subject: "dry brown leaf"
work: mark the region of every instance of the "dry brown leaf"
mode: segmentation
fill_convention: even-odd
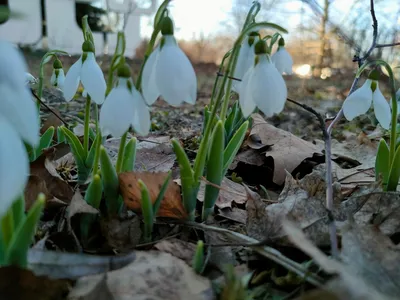
[[[62,299],[63,297],[70,288],[70,283],[66,280],[56,280],[50,279],[44,276],[36,276],[31,270],[23,269],[13,266],[0,267],[0,299],[21,299],[44,300]]]
[[[145,300],[149,299],[156,300],[209,300],[214,299],[212,288],[209,280],[198,275],[184,262],[169,254],[160,252],[150,251],[144,252],[136,251],[137,258],[131,264],[119,270],[107,273],[106,281],[109,289],[115,300],[129,300],[127,299]],[[96,275],[79,279],[67,298],[70,300],[77,300],[86,295],[88,285],[94,286],[93,282],[99,283],[103,278],[103,275]]]
[[[294,244],[300,249],[311,257],[322,269],[331,274],[338,274],[340,281],[340,288],[338,289],[337,281],[330,282],[323,288],[333,293],[339,298],[336,299],[357,300],[365,299],[368,300],[374,300],[379,299],[383,300],[396,299],[383,294],[379,292],[361,278],[356,275],[351,268],[327,256],[309,241],[301,230],[298,225],[292,222],[285,220],[282,225],[290,240]],[[343,297],[344,292],[346,297]]]
[[[113,249],[115,249],[119,252],[126,252],[136,247],[139,242],[142,235],[141,226],[141,222],[138,216],[135,215],[130,218],[124,219],[116,218],[108,219],[102,217],[100,221],[102,234],[106,240],[108,245]]]
[[[400,269],[397,267],[400,260],[400,250],[393,243],[390,238],[385,235],[374,225],[358,225],[353,222],[349,222],[341,229],[342,237],[342,246],[341,257],[343,261],[354,273],[365,281],[369,286],[373,287],[378,291],[389,296],[398,298],[400,294]]]
[[[221,189],[217,200],[215,204],[220,209],[232,207],[232,202],[235,202],[237,204],[244,204],[247,200],[246,193],[244,187],[240,184],[233,181],[225,177],[224,178],[221,184]],[[200,187],[197,197],[199,201],[204,202],[204,196],[206,183],[202,181]]]
[[[234,207],[232,208],[219,209],[218,215],[224,218],[243,224],[246,224],[247,216],[247,211],[245,210]]]
[[[322,155],[319,148],[313,144],[295,136],[289,132],[277,128],[269,124],[258,114],[252,114],[253,122],[253,126],[250,135],[258,135],[264,145],[272,145],[265,153],[265,157],[272,157],[274,161],[274,169],[273,180],[275,183],[280,185],[284,183],[286,175],[286,170],[290,173],[298,167],[306,158],[310,158],[315,155],[313,154]]]
[[[25,192],[26,209],[28,210],[35,201],[37,196],[37,192],[43,192],[47,199],[51,199],[56,198],[68,204],[71,200],[73,195],[73,191],[72,187],[59,176],[56,170],[52,167],[52,163],[43,155],[40,157],[30,165],[31,175],[28,182]]]
[[[190,266],[192,265],[192,261],[197,247],[195,244],[187,242],[184,241],[179,239],[173,238],[174,239],[169,239],[163,240],[154,245],[154,248],[162,252],[168,253],[184,261]]]
[[[137,213],[141,213],[141,193],[138,181],[140,179],[145,183],[148,189],[152,203],[155,202],[162,186],[168,174],[167,173],[135,172],[126,172],[119,174],[120,190],[126,206],[130,209]],[[187,214],[184,208],[180,192],[180,187],[171,180],[161,202],[157,216],[161,217],[165,217],[183,219],[187,219]]]
[[[73,216],[77,214],[99,214],[99,211],[87,203],[81,194],[79,190],[77,190],[72,198],[71,202],[68,208],[67,219],[70,221]]]
[[[262,201],[259,195],[250,191],[246,207],[248,216],[246,225],[248,235],[258,240],[264,240],[269,239],[281,244],[287,245],[288,241],[282,227],[282,220],[288,218],[297,222],[311,240],[319,246],[329,246],[330,242],[328,228],[329,220],[325,205],[325,193],[326,187],[324,178],[325,174],[320,172],[315,171],[307,175],[302,180],[296,180],[288,173],[286,177],[285,186],[278,199],[278,203],[268,205]],[[341,197],[340,184],[334,183],[334,212],[335,220],[345,220],[348,215],[342,215],[340,209]]]

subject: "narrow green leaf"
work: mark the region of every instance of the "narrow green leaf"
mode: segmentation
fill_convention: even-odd
[[[130,139],[130,140],[126,145],[125,147],[123,160],[122,165],[121,172],[129,172],[134,170],[135,161],[136,159],[136,155],[137,139],[134,137]]]
[[[144,224],[144,238],[145,242],[150,242],[153,229],[154,220],[153,207],[149,192],[147,187],[142,180],[139,179],[138,182],[141,192],[141,206]]]
[[[88,155],[86,159],[85,164],[88,169],[92,169],[93,167],[93,166],[95,155],[97,143],[99,142],[98,139],[101,139],[101,136],[96,136],[96,138],[92,144],[89,151]]]
[[[385,187],[387,183],[390,170],[389,153],[389,148],[385,140],[381,139],[380,143],[379,143],[376,157],[375,166],[376,179],[378,180],[380,176],[382,176],[383,184]]]
[[[236,132],[228,144],[224,151],[223,176],[224,175],[225,175],[230,165],[234,159],[237,153],[240,148],[245,136],[249,123],[248,121],[245,121]]]
[[[103,187],[102,183],[101,178],[98,174],[95,174],[90,184],[89,185],[85,195],[85,200],[88,204],[97,209],[101,208],[100,207],[100,203],[102,198]]]
[[[100,158],[102,179],[103,185],[104,195],[108,212],[110,214],[117,214],[119,211],[122,204],[120,200],[119,193],[119,183],[118,176],[114,167],[109,157],[105,148],[101,145],[100,152]]]
[[[155,202],[153,206],[153,212],[154,216],[156,216],[158,212],[162,199],[163,199],[172,175],[172,173],[173,172],[169,171],[167,176],[162,186]]]
[[[11,207],[2,217],[0,220],[1,230],[4,243],[7,248],[10,243],[12,239],[15,230],[14,226],[13,213],[13,211]]]
[[[62,127],[57,127],[57,142],[60,143],[66,142],[66,139],[62,129]]]
[[[12,206],[13,218],[14,224],[14,228],[16,228],[18,227],[20,223],[24,222],[25,218],[26,218],[25,213],[25,199],[23,193],[17,200],[13,202]]]
[[[238,101],[235,101],[234,105],[231,108],[229,112],[226,120],[224,126],[226,134],[226,140],[228,141],[232,133],[233,128],[235,123],[238,107]]]
[[[183,203],[191,221],[193,221],[195,216],[195,211],[197,199],[197,195],[199,187],[199,185],[195,183],[193,173],[190,162],[184,150],[177,139],[172,139],[172,143],[175,154],[176,154],[180,169],[180,173],[182,188]]]
[[[27,268],[27,254],[29,247],[33,240],[36,230],[37,224],[40,218],[45,202],[45,198],[44,194],[40,194],[34,204],[29,211],[27,216],[24,222],[20,224],[13,235],[12,239],[7,250],[6,257],[6,263],[9,265],[14,265],[23,268]]]
[[[199,240],[197,243],[196,251],[194,256],[193,258],[192,267],[197,274],[201,274],[203,272],[204,268],[204,261],[205,263],[204,256],[204,244],[202,240]]]
[[[55,130],[56,129],[52,126],[50,126],[43,134],[40,139],[40,141],[38,147],[36,148],[35,155],[35,160],[43,153],[43,149],[49,148],[52,142],[54,136]]]
[[[216,185],[220,186],[224,175],[223,173],[224,149],[225,144],[224,137],[224,126],[222,121],[219,121],[214,129],[214,133],[212,139],[212,143],[210,151],[209,159],[207,163],[207,171],[206,180]],[[205,193],[203,206],[202,221],[206,220],[209,214],[213,211],[214,205],[217,199],[219,194],[219,190],[217,187],[207,184],[205,189]]]
[[[390,170],[387,185],[387,191],[396,191],[400,176],[400,148],[398,148],[395,153],[393,161]],[[382,159],[379,160],[383,160],[383,157]]]
[[[90,173],[90,169],[87,168],[86,163],[86,157],[84,149],[81,143],[78,138],[74,135],[75,134],[65,127],[63,127],[62,130],[67,141],[70,146],[71,150],[76,162],[78,171],[78,179],[79,183],[81,183],[85,182],[88,177]]]

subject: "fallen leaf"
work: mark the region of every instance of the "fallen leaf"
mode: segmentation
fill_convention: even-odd
[[[87,282],[87,284],[84,289],[82,288],[82,294],[79,298],[79,300],[113,300],[115,299],[108,287],[107,280],[107,274],[103,274],[100,280],[99,281],[95,281]]]
[[[397,267],[400,260],[400,249],[396,247],[388,236],[384,235],[375,225],[364,225],[360,226],[353,221],[349,221],[345,226],[341,228],[342,240],[342,246],[341,257],[343,261],[355,274],[361,278],[370,286],[382,293],[389,296],[398,298],[400,294],[400,269]]]
[[[232,202],[235,202],[237,204],[244,204],[247,200],[246,193],[244,187],[240,184],[233,181],[225,177],[223,178],[221,185],[221,189],[215,204],[219,209],[228,208],[232,208]],[[200,187],[197,197],[199,201],[204,202],[204,196],[206,183],[202,181]]]
[[[283,228],[291,242],[308,255],[325,271],[331,274],[338,274],[340,282],[340,289],[338,289],[338,285],[335,279],[322,288],[335,294],[338,298],[333,299],[363,299],[370,300],[381,299],[383,300],[396,299],[382,294],[375,290],[372,286],[368,284],[355,274],[351,268],[344,264],[327,256],[315,246],[312,243],[301,230],[297,224],[286,220],[282,224]],[[344,293],[346,293],[346,297],[342,297]]]
[[[25,189],[25,195],[26,207],[27,211],[36,200],[38,192],[43,192],[47,199],[51,199],[56,198],[68,204],[71,200],[73,195],[73,190],[71,186],[65,181],[61,178],[55,169],[50,161],[43,155],[35,161],[31,163],[30,167],[31,175],[29,179],[28,183]]]
[[[36,276],[31,270],[23,269],[13,266],[0,267],[0,299],[21,299],[44,300],[63,299],[70,288],[70,283],[66,280],[56,280],[50,279],[44,276]]]
[[[84,276],[102,273],[119,269],[126,266],[136,259],[136,256],[134,252],[123,256],[98,256],[79,253],[71,253],[30,249],[28,252],[28,267],[38,276],[46,276],[55,279],[77,279]]]
[[[123,253],[129,251],[134,248],[139,242],[142,235],[141,226],[141,222],[138,216],[135,215],[130,218],[125,219],[115,218],[107,219],[105,218],[101,218],[100,221],[102,236],[107,240],[107,245],[113,249]]]
[[[69,222],[74,215],[79,214],[99,214],[99,211],[87,203],[81,194],[79,190],[77,190],[72,198],[70,205],[68,207],[67,218]]]
[[[159,251],[171,254],[171,255],[184,261],[190,266],[192,266],[192,263],[194,255],[196,251],[197,246],[195,244],[183,241],[183,240],[172,238],[173,239],[169,239],[163,240],[154,245],[154,248],[158,250]]]
[[[252,114],[253,121],[253,125],[250,136],[255,135],[259,136],[263,145],[271,145],[271,147],[265,151],[265,157],[273,157],[273,182],[279,185],[284,183],[286,175],[286,171],[290,173],[296,169],[306,158],[311,158],[315,155],[322,155],[319,148],[315,145],[302,139],[297,137],[289,132],[277,128],[269,124],[258,114]]]
[[[148,189],[152,203],[155,202],[162,186],[168,174],[167,173],[135,172],[125,172],[119,174],[120,190],[126,206],[130,209],[137,213],[141,213],[141,193],[138,181],[140,179],[145,183]],[[187,219],[187,214],[184,208],[180,192],[180,187],[171,180],[162,200],[160,206],[157,216],[161,217],[165,217],[183,219]]]
[[[209,280],[198,275],[183,261],[169,254],[160,252],[150,251],[144,252],[138,251],[136,254],[136,260],[129,265],[119,270],[108,273],[106,279],[108,287],[115,300],[133,299],[142,300],[148,299],[157,300],[208,300],[214,299],[213,291]],[[93,282],[99,283],[104,277],[101,275],[97,275],[80,278],[68,296],[68,300],[77,300],[86,295],[88,285],[93,286]]]
[[[234,207],[233,208],[229,208],[219,209],[218,214],[218,216],[220,216],[227,219],[243,224],[246,224],[247,216],[247,211],[245,210]]]
[[[53,126],[55,130],[53,138],[54,141],[57,141],[57,129],[58,127],[63,125],[63,122],[57,117],[61,117],[61,114],[59,110],[55,108],[53,109],[54,115],[52,112],[43,124],[41,129],[40,132],[42,135],[49,127]]]

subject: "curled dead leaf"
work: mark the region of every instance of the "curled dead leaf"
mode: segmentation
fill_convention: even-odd
[[[143,172],[125,172],[120,174],[119,173],[120,190],[126,206],[130,209],[137,213],[141,213],[141,192],[139,187],[138,180],[141,179],[146,185],[149,191],[150,197],[153,204],[156,200],[162,186],[168,174],[160,172],[159,173]],[[187,218],[187,214],[184,208],[180,192],[180,187],[171,180],[161,202],[157,216],[162,217],[185,219]]]

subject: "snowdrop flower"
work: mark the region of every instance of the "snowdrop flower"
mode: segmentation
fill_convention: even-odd
[[[391,120],[391,112],[390,105],[384,97],[379,88],[377,79],[378,81],[379,73],[375,70],[370,73],[368,78],[361,88],[358,89],[348,96],[344,102],[343,107],[343,113],[347,120],[351,121],[356,117],[366,113],[371,106],[371,102],[373,104],[375,115],[378,121],[384,129],[389,129],[390,124]]]
[[[243,79],[243,77],[248,70],[254,63],[255,56],[254,47],[255,43],[259,40],[259,33],[257,32],[251,32],[247,37],[243,43],[240,49],[235,70],[234,75],[234,77],[239,79]],[[235,81],[235,85],[238,86],[237,83],[240,83]]]
[[[56,59],[53,64],[53,72],[50,81],[53,86],[58,87],[61,89],[63,89],[65,80],[65,77],[61,61],[58,59]]]
[[[37,83],[37,79],[31,74],[27,72],[25,72],[25,77],[26,79],[25,84],[30,85],[35,84]]]
[[[268,118],[274,114],[279,113],[283,110],[287,96],[287,88],[284,80],[282,76],[275,66],[270,60],[267,50],[266,42],[260,39],[255,46],[256,59],[254,64],[246,73],[239,88],[239,102],[244,116],[248,117],[254,110],[257,106]]]
[[[0,102],[0,116],[7,120],[22,139],[29,144],[34,146],[38,144],[39,140],[39,131],[40,127],[37,108],[32,98],[30,90],[26,83],[27,66],[25,60],[20,51],[8,42],[0,41],[0,70],[0,93],[2,98]],[[0,163],[2,169],[3,167]]]
[[[178,106],[184,102],[195,104],[197,93],[197,79],[193,68],[188,58],[179,47],[173,35],[174,32],[172,20],[168,17],[164,17],[161,31],[163,36],[159,46],[154,50],[145,64],[143,72],[142,89],[144,98],[149,105],[153,104],[160,95],[171,105]]]
[[[4,116],[0,114],[0,221],[4,214],[8,211],[12,204],[23,191],[27,181],[29,173],[29,160],[26,151],[26,149],[18,133],[9,121]]]
[[[105,99],[106,83],[101,69],[96,62],[94,52],[94,45],[89,41],[85,41],[82,47],[83,53],[79,60],[73,64],[67,73],[65,78],[63,91],[66,101],[71,101],[75,94],[79,86],[79,82],[82,82],[83,87],[91,97],[92,100],[98,104],[102,104]]]
[[[291,56],[284,46],[285,46],[285,42],[283,38],[280,38],[278,44],[278,48],[277,52],[274,53],[271,58],[272,61],[275,65],[279,72],[288,74],[288,75],[292,74],[292,71],[293,61]]]
[[[135,88],[130,78],[130,72],[129,67],[126,65],[118,69],[118,86],[112,89],[105,101],[101,109],[100,116],[100,126],[104,135],[110,134],[115,137],[120,137],[130,128],[131,124],[140,135],[147,135],[150,128],[150,114],[142,96]]]

